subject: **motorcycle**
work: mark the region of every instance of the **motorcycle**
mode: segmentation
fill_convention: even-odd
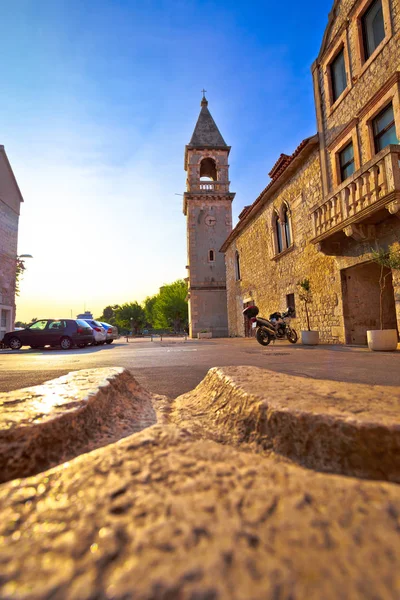
[[[298,341],[298,335],[295,329],[290,326],[290,320],[294,313],[294,309],[290,307],[283,313],[277,312],[270,315],[269,320],[258,316],[259,310],[257,306],[249,306],[243,310],[244,316],[249,319],[256,328],[256,339],[261,345],[266,346],[273,340],[286,338],[290,342],[294,344]]]

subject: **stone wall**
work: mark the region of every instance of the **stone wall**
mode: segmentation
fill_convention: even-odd
[[[344,342],[344,337],[340,274],[336,266],[334,258],[323,254],[310,242],[312,235],[312,226],[308,211],[320,198],[322,194],[318,153],[317,148],[297,172],[269,199],[263,208],[230,245],[226,254],[229,332],[231,336],[244,336],[243,303],[252,299],[260,310],[260,315],[267,316],[277,310],[284,310],[287,305],[286,295],[295,294],[296,318],[292,320],[294,327],[299,330],[306,329],[305,314],[298,293],[297,282],[302,279],[309,278],[313,292],[313,302],[310,308],[310,328],[319,330],[323,341],[328,342]],[[289,205],[292,221],[293,245],[276,257],[273,240],[272,220],[274,209],[278,210],[284,201]],[[239,252],[240,260],[241,280],[236,282],[235,259],[235,251]]]
[[[18,227],[19,216],[6,204],[0,198],[0,307],[11,307],[13,312],[12,321],[14,317],[15,301],[14,297],[15,283],[15,271],[17,251]]]
[[[318,72],[318,86],[315,90],[317,102],[322,108],[319,130],[327,147],[355,120],[351,127],[355,133],[354,140],[358,143],[354,153],[359,153],[361,165],[367,162],[373,154],[369,131],[368,120],[371,116],[368,112],[368,104],[382,89],[388,81],[400,71],[400,9],[398,0],[383,0],[384,9],[386,5],[391,16],[384,20],[387,37],[368,61],[364,63],[360,53],[359,28],[357,24],[360,9],[367,5],[366,0],[343,0],[335,3],[334,17],[324,46],[316,64]],[[348,87],[339,99],[331,107],[327,74],[331,57],[342,43],[348,56],[347,75]],[[400,138],[399,82],[394,82],[393,89],[387,91],[393,98],[393,104],[397,125],[397,134]],[[326,152],[326,166],[329,190],[334,186],[334,153],[328,148]],[[385,92],[377,102],[377,110],[381,101],[386,103]]]

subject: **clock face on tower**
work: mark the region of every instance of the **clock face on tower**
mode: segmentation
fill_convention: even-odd
[[[207,215],[205,219],[205,222],[207,226],[214,226],[216,222],[216,218],[215,217],[211,215]]]

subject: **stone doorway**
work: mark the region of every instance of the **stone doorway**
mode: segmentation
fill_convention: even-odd
[[[249,319],[244,316],[243,315],[244,321],[244,333],[245,337],[255,337],[255,328],[252,327],[252,323]],[[254,305],[254,301],[250,300],[251,301],[245,302],[243,304],[243,310],[249,306],[253,306]]]
[[[343,300],[343,308],[346,344],[367,344],[367,330],[380,328],[380,291],[379,286],[380,266],[373,262],[369,262],[341,270],[341,277]],[[394,292],[391,272],[386,279],[386,284],[383,299],[383,320],[384,328],[391,329],[397,329],[397,325]],[[390,269],[386,269],[386,274]]]

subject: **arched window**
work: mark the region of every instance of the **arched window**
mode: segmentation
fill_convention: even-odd
[[[204,181],[204,180],[208,180],[217,181],[217,174],[216,163],[214,159],[209,157],[203,159],[200,164],[200,179]]]
[[[282,233],[281,224],[279,218],[279,216],[277,212],[274,213],[273,222],[274,233],[276,245],[276,253],[278,254],[283,251],[283,246]]]
[[[215,262],[215,250],[211,249],[210,251],[209,249],[209,254],[208,258],[209,262]]]
[[[289,248],[292,244],[292,233],[291,220],[291,216],[289,208],[286,203],[285,203],[283,207],[283,224],[284,232],[285,236],[286,248]]]
[[[241,278],[240,267],[240,256],[238,251],[236,251],[235,256],[235,265],[236,279],[238,282]]]

